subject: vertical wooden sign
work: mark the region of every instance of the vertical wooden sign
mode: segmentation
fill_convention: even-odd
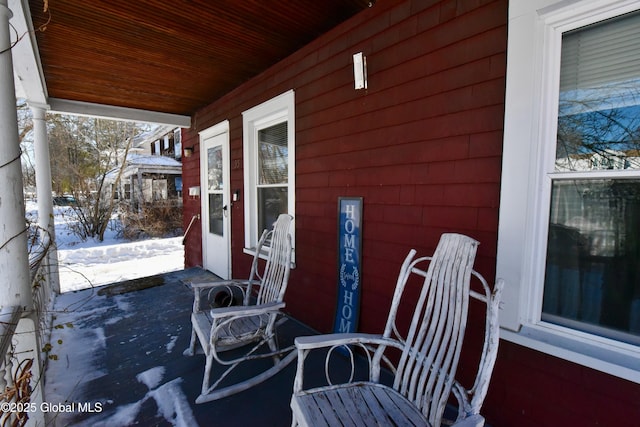
[[[359,197],[339,197],[338,202],[338,284],[336,312],[334,323],[334,332],[356,332],[358,323],[361,291],[362,233],[362,211],[363,199]]]

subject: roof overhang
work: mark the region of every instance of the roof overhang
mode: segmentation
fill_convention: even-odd
[[[12,52],[15,84],[17,97],[26,99],[32,104],[40,106],[47,107],[48,97],[38,50],[29,9],[27,1],[18,0],[9,0],[8,5],[13,14],[10,23],[15,30],[15,33],[19,40],[12,48]]]
[[[208,105],[299,49],[317,37],[373,4],[372,0],[315,0],[252,2],[237,0],[218,2],[147,0],[143,2],[120,0],[96,2],[81,0],[7,0],[14,17],[10,20],[18,40],[12,48],[17,95],[26,99],[28,103],[58,112],[189,127],[192,115],[201,108]]]

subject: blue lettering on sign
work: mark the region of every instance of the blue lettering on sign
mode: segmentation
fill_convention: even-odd
[[[338,258],[338,295],[334,332],[356,332],[359,311],[360,292],[361,244],[362,199],[345,199],[339,199]]]

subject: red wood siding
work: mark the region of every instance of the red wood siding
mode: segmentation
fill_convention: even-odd
[[[296,127],[296,264],[286,298],[288,310],[300,320],[324,332],[332,329],[336,293],[337,203],[338,196],[362,196],[364,200],[362,297],[360,331],[379,332],[386,318],[400,263],[411,247],[431,254],[442,232],[455,231],[471,235],[481,242],[475,266],[490,282],[494,279],[500,186],[506,62],[507,0],[405,0],[380,0],[373,6],[204,109],[194,117],[194,128],[184,133],[184,146],[196,145],[196,155],[184,161],[185,195],[190,186],[199,185],[198,132],[228,118],[230,125],[232,190],[241,189],[241,198],[232,208],[232,263],[234,276],[247,276],[251,258],[242,252],[244,240],[242,146],[242,112],[288,90],[295,89]],[[536,352],[503,342],[492,385],[483,412],[494,427],[536,425],[607,425],[606,411],[615,411],[616,425],[630,425],[638,419],[638,386]],[[360,50],[367,56],[368,90],[353,89],[352,55]],[[202,265],[199,222],[186,242],[186,265]],[[185,225],[200,208],[200,202],[185,196]],[[483,322],[472,313],[468,334],[470,343],[478,343],[481,332],[474,326]],[[461,375],[473,368],[474,354],[462,360]],[[579,423],[561,422],[572,419],[571,413]]]
[[[194,154],[190,157],[182,156],[183,198],[183,229],[186,231],[193,217],[201,213],[200,199],[195,197],[189,196],[189,187],[199,186],[200,175],[199,160],[199,141],[198,134],[191,131],[182,130],[182,144],[183,148],[194,148]],[[200,220],[195,220],[185,239],[185,267],[198,266],[202,266],[202,248],[201,243],[202,229]]]
[[[640,385],[563,360],[507,342],[502,341],[488,396],[483,411],[493,426],[545,427],[566,426],[638,426],[640,418]]]

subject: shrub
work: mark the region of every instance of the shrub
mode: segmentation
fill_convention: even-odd
[[[174,201],[163,200],[143,204],[137,212],[127,211],[121,214],[123,237],[132,240],[148,237],[172,237],[182,234],[182,208]]]

